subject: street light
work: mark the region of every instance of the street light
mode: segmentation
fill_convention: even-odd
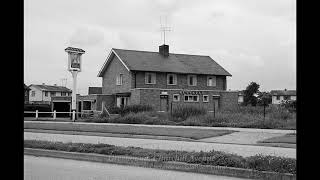
[[[73,79],[73,83],[72,98],[72,107],[71,105],[72,113],[72,120],[75,121],[76,117],[75,112],[76,114],[76,96],[77,78],[77,73],[80,72],[81,72],[81,64],[82,60],[81,55],[85,53],[85,51],[81,49],[72,47],[69,47],[64,50],[68,53],[68,71],[70,71],[72,75]]]

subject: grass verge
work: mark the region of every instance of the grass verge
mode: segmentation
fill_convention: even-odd
[[[266,156],[258,155],[244,158],[244,157],[236,155],[213,150],[209,152],[195,152],[179,151],[159,150],[145,149],[137,147],[125,147],[117,146],[106,144],[95,144],[73,143],[51,142],[47,141],[29,140],[24,140],[24,148],[35,148],[42,149],[57,150],[71,152],[93,153],[109,155],[118,155],[136,157],[142,158],[155,159],[161,161],[173,161],[189,163],[193,164],[197,164],[219,166],[242,168],[251,169],[261,171],[265,171],[283,173],[287,173],[296,174],[296,160],[291,158],[286,158],[271,156]]]
[[[232,133],[237,131],[227,130],[214,130],[206,129],[184,128],[179,128],[157,127],[131,126],[132,125],[114,125],[102,126],[89,123],[85,125],[69,124],[70,123],[65,124],[53,123],[55,124],[49,123],[24,123],[24,129],[40,129],[47,130],[70,131],[89,132],[108,133],[123,134],[142,135],[163,136],[176,137],[189,138],[195,140],[212,137],[220,136]]]

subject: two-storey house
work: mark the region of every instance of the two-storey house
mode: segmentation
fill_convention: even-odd
[[[172,106],[174,107],[179,104],[191,104],[204,107],[209,111],[223,107],[237,105],[238,99],[238,91],[227,91],[227,77],[232,75],[209,56],[197,55],[179,54],[169,53],[169,45],[161,45],[158,52],[139,51],[133,50],[117,49],[113,48],[107,58],[97,77],[102,77],[102,95],[107,96],[114,99],[104,103],[109,105],[124,106],[130,104],[147,104],[152,105],[157,111],[168,111]],[[103,102],[95,101],[99,104]]]
[[[29,102],[32,103],[50,104],[51,103],[51,99],[52,97],[61,96],[71,96],[72,91],[69,89],[65,87],[61,86],[57,86],[56,84],[52,86],[51,85],[47,85],[43,83],[42,85],[31,84],[29,87],[30,88],[29,95]]]

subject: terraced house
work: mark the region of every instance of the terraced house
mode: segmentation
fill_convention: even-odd
[[[237,105],[238,95],[238,91],[227,91],[227,77],[232,75],[216,62],[210,56],[197,55],[179,54],[169,53],[169,45],[161,45],[158,52],[153,52],[132,50],[118,49],[113,48],[107,58],[97,77],[102,77],[102,95],[109,98],[108,102],[102,102],[109,106],[125,106],[129,104],[147,104],[152,105],[157,111],[167,111],[179,104],[190,104],[204,107],[209,111],[220,108]],[[97,104],[103,103],[95,101]]]

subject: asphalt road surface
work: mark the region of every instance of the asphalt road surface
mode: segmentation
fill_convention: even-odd
[[[80,161],[67,159],[40,157],[24,155],[24,180],[53,180],[57,179],[62,180],[127,180],[150,180],[148,179],[156,180],[180,180],[178,179],[187,180],[194,180],[198,179],[205,180],[240,180],[243,178],[238,178],[195,173],[183,172],[166,170],[147,168],[101,163],[85,161]]]

